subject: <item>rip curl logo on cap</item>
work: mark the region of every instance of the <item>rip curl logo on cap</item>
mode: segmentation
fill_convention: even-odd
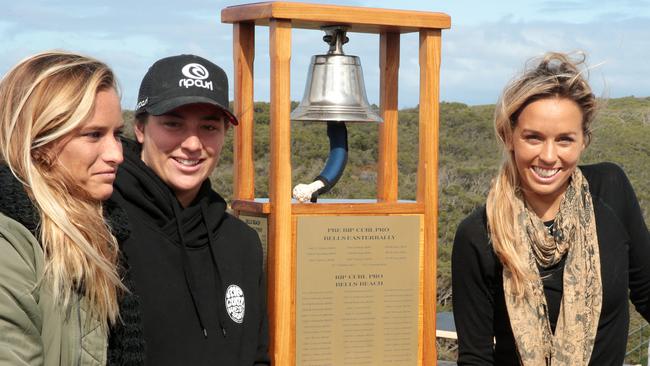
[[[184,66],[181,71],[185,76],[192,79],[203,80],[208,78],[209,74],[208,70],[202,65],[197,63],[191,63]]]
[[[245,312],[245,300],[243,290],[238,286],[233,284],[228,287],[225,296],[225,303],[227,312],[230,317],[234,322],[238,323],[242,323],[244,318]]]
[[[182,74],[187,78],[179,79],[179,87],[184,86],[182,87],[188,88],[193,86],[213,90],[213,85],[212,81],[204,81],[209,77],[209,73],[207,69],[202,65],[197,63],[191,63],[184,66],[181,70]]]

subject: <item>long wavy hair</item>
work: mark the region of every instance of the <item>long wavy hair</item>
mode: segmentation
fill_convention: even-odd
[[[572,57],[566,54],[551,52],[528,63],[523,73],[511,81],[505,88],[496,105],[494,120],[495,133],[503,151],[503,161],[497,176],[493,179],[486,204],[489,234],[495,252],[504,267],[512,273],[515,294],[518,298],[524,295],[524,282],[534,274],[533,269],[528,267],[526,258],[518,257],[516,247],[521,244],[514,235],[516,218],[514,202],[521,193],[520,178],[517,171],[513,152],[510,148],[513,132],[523,109],[534,101],[549,98],[561,98],[571,100],[576,103],[582,112],[582,129],[585,139],[585,145],[589,144],[592,134],[591,126],[597,107],[596,99],[587,81],[587,69],[584,65],[585,57],[582,53]]]
[[[119,314],[117,297],[123,286],[117,273],[118,246],[103,218],[101,202],[92,199],[57,160],[57,145],[92,116],[97,92],[117,88],[114,74],[106,64],[92,58],[60,51],[51,51],[34,55],[22,61],[7,73],[0,83],[0,160],[7,165],[22,184],[40,215],[40,242],[45,255],[44,284],[51,285],[55,300],[66,308],[79,294],[88,300],[92,314],[106,326],[115,322]]]

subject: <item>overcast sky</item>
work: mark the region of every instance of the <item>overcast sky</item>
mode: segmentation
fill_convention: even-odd
[[[474,104],[494,103],[506,82],[523,67],[525,61],[548,50],[586,52],[591,66],[590,81],[597,94],[610,97],[650,96],[650,0],[536,0],[499,1],[459,0],[414,1],[410,0],[343,1],[329,0],[310,2],[399,9],[444,12],[451,16],[453,28],[443,31],[442,45],[441,100]],[[85,0],[26,0],[6,2],[0,14],[0,76],[21,59],[35,52],[56,48],[85,53],[105,61],[115,70],[121,85],[123,107],[131,110],[135,106],[139,82],[150,64],[162,57],[182,53],[194,53],[210,59],[232,74],[232,26],[220,22],[220,9],[248,1],[196,0],[171,1],[135,0],[115,0],[104,2]],[[294,30],[292,34],[292,66],[291,95],[293,100],[301,100],[311,55],[324,53],[326,48],[320,31]],[[418,104],[418,75],[417,33],[401,36],[399,107],[410,107]],[[351,33],[344,52],[361,57],[369,100],[373,104],[378,102],[378,35]],[[256,27],[255,100],[269,101],[268,31],[267,27]]]

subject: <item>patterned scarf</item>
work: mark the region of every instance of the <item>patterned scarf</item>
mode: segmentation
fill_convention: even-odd
[[[539,275],[526,283],[525,297],[517,299],[512,293],[513,283],[511,273],[507,268],[503,270],[504,293],[513,333],[522,365],[527,366],[550,365],[573,366],[588,365],[595,340],[602,302],[602,289],[599,252],[593,205],[588,184],[578,167],[573,174],[562,201],[554,225],[554,232],[552,237],[541,220],[526,207],[522,197],[518,197],[516,206],[517,218],[515,234],[521,245],[517,245],[518,255],[528,260],[529,268],[537,273],[537,263],[544,267],[554,265],[567,253],[563,279],[563,292],[555,334],[551,330],[542,280]]]

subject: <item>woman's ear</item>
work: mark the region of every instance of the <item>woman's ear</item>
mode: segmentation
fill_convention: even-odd
[[[138,121],[137,120],[134,124],[134,132],[137,140],[141,145],[144,141],[144,135],[145,123]]]
[[[53,147],[48,147],[44,146],[32,151],[32,157],[35,162],[40,166],[44,168],[49,170],[53,166],[56,159],[56,155],[54,151],[53,152]]]

